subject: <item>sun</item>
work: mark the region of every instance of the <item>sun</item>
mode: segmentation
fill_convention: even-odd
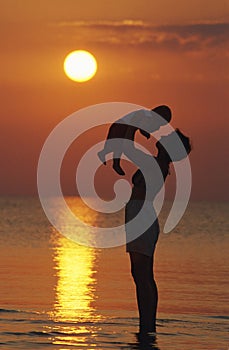
[[[94,56],[89,52],[85,50],[75,50],[77,51],[73,51],[67,55],[64,61],[64,70],[67,77],[74,81],[80,82],[84,82],[89,80],[96,74],[97,70],[97,62]]]

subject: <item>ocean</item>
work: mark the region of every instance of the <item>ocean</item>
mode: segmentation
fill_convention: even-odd
[[[191,202],[178,226],[169,234],[160,233],[155,255],[155,275],[159,292],[159,299],[157,325],[157,335],[149,344],[143,344],[137,339],[138,325],[138,317],[134,284],[131,277],[129,258],[124,246],[113,248],[99,249],[82,246],[69,240],[55,230],[45,216],[37,198],[5,197],[0,200],[0,217],[1,223],[0,246],[1,273],[0,280],[0,348],[5,350],[14,349],[145,349],[176,350],[229,350],[228,332],[229,328],[229,303],[228,262],[229,232],[228,221],[229,203]],[[123,221],[123,210],[116,217],[104,218],[106,225]],[[72,206],[80,207],[78,199],[73,197],[68,199]],[[165,220],[169,208],[165,207],[160,216],[160,223]],[[84,212],[83,216],[90,215]]]

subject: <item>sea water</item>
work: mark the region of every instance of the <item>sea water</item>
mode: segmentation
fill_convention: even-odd
[[[12,349],[119,349],[202,350],[225,350],[229,348],[228,335],[229,318],[228,301],[229,290],[228,279],[228,203],[191,202],[179,225],[169,234],[161,233],[155,255],[155,275],[159,292],[159,299],[157,325],[157,336],[148,344],[139,343],[137,336],[138,328],[138,317],[134,284],[131,277],[129,259],[124,246],[104,249],[97,249],[79,245],[69,240],[55,230],[44,215],[38,199],[34,198],[9,198],[1,198],[0,217],[1,223],[0,246],[1,273],[0,280],[0,347],[5,350]],[[107,226],[123,222],[123,211],[119,211],[118,217],[104,218]],[[79,200],[73,197],[68,199],[70,206],[80,208]],[[166,219],[166,207],[160,216],[160,222]],[[83,216],[88,217],[84,210]]]

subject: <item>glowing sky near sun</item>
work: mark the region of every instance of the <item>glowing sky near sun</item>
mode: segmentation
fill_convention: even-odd
[[[36,193],[36,170],[38,158],[43,142],[55,125],[77,109],[98,103],[113,101],[131,102],[149,107],[164,103],[170,105],[173,111],[173,125],[182,128],[192,137],[194,148],[191,158],[193,170],[193,197],[203,199],[225,199],[227,195],[227,175],[226,169],[228,129],[229,45],[229,1],[219,0],[194,0],[190,2],[164,0],[160,1],[142,0],[111,1],[103,0],[39,0],[39,6],[34,6],[34,1],[1,0],[0,24],[2,33],[1,44],[0,90],[1,94],[2,156],[0,194],[27,194]],[[69,52],[77,49],[84,49],[94,53],[100,68],[91,81],[78,84],[66,78],[63,68],[64,59]],[[69,180],[73,161],[90,141],[85,138],[74,155],[67,160],[66,180],[65,189],[70,194],[74,187]],[[92,133],[89,140],[96,140],[98,134]]]

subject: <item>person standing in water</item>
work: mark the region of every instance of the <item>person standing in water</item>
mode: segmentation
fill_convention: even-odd
[[[131,271],[136,287],[136,293],[139,315],[139,335],[140,339],[144,339],[152,333],[156,332],[156,318],[158,299],[158,295],[157,286],[154,277],[154,253],[159,234],[159,226],[158,219],[153,206],[153,200],[162,187],[169,173],[170,163],[182,160],[190,153],[191,149],[190,139],[186,136],[178,129],[167,136],[163,136],[156,144],[158,152],[156,158],[134,147],[134,142],[127,143],[122,152],[140,168],[134,174],[132,178],[133,187],[130,199],[126,205],[125,210],[125,223],[127,240],[126,249],[130,257]],[[137,216],[142,209],[142,215],[138,218]],[[141,235],[142,227],[147,227]],[[137,229],[141,234],[138,235]]]

